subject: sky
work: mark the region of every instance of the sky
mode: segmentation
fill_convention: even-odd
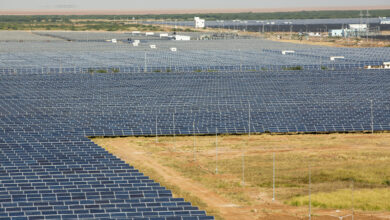
[[[258,9],[265,8],[293,8],[328,7],[347,7],[370,6],[390,5],[389,0],[327,0],[323,1],[309,0],[236,0],[155,0],[0,0],[0,10],[31,10],[64,9],[93,10],[148,10],[190,9],[247,9],[254,8]]]

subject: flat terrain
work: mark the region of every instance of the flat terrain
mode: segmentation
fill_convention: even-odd
[[[198,13],[202,14],[207,13],[230,13],[253,12],[285,12],[308,11],[335,10],[379,10],[390,9],[390,5],[382,5],[380,6],[362,6],[334,7],[307,7],[285,8],[257,8],[223,9],[176,9],[154,10],[130,10],[126,9],[120,10],[93,10],[71,9],[64,9],[42,10],[0,10],[0,15],[98,15],[128,15],[126,14],[134,15],[157,14],[179,14]]]
[[[294,33],[294,35],[292,38],[289,33],[284,32],[276,33],[278,32],[270,34],[268,33],[264,35],[258,34],[256,35],[263,36],[269,40],[288,43],[299,44],[313,45],[331,47],[339,47],[346,48],[344,47],[359,48],[385,47],[390,47],[390,40],[379,40],[367,39],[363,37],[361,38],[339,38],[327,37],[325,33],[321,33],[323,37],[303,37],[302,40],[297,39],[297,33]],[[382,35],[389,35],[389,32],[382,32]],[[281,39],[277,38],[281,36]]]
[[[173,191],[174,195],[182,197],[220,219],[308,219],[309,185],[311,191],[312,219],[338,219],[335,217],[350,215],[353,211],[356,219],[390,219],[390,133],[380,134],[340,134],[318,135],[273,135],[213,136],[139,137],[115,138],[94,138],[93,141],[121,159],[127,162]],[[273,201],[273,161],[275,161],[275,201]]]

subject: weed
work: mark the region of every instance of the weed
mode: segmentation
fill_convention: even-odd
[[[107,70],[103,69],[99,69],[98,71],[97,69],[97,73],[107,73]]]
[[[290,67],[283,67],[283,70],[303,70],[303,67],[301,66],[294,66]]]

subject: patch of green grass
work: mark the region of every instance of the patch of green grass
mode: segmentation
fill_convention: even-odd
[[[98,72],[96,73],[107,73],[107,70],[102,69],[100,69],[96,71]]]
[[[202,70],[198,69],[193,72],[202,72]]]
[[[354,209],[366,211],[383,211],[385,210],[390,211],[390,189],[383,188],[385,189],[363,189],[357,190],[347,189],[339,190],[332,192],[323,192],[312,194],[311,196],[312,206],[322,208],[347,209],[351,209],[353,204]],[[308,196],[299,196],[291,199],[286,202],[286,204],[297,206],[307,206],[309,202]]]
[[[294,66],[290,67],[284,67],[283,70],[303,70],[303,67],[301,66]]]

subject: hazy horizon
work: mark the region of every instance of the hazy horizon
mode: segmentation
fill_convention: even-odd
[[[244,0],[238,1],[228,1],[218,0],[210,1],[206,0],[190,1],[168,0],[164,1],[158,0],[132,0],[134,1],[122,0],[99,1],[93,0],[63,0],[59,1],[47,0],[15,0],[11,1],[0,1],[0,10],[57,10],[61,9],[72,10],[176,10],[181,9],[185,10],[198,9],[210,10],[217,9],[246,9],[255,8],[259,9],[286,8],[303,8],[334,7],[352,7],[377,6],[390,5],[389,0],[378,0],[364,1],[360,0],[350,1],[331,0],[325,1],[299,0],[291,1],[285,0],[263,1]]]

